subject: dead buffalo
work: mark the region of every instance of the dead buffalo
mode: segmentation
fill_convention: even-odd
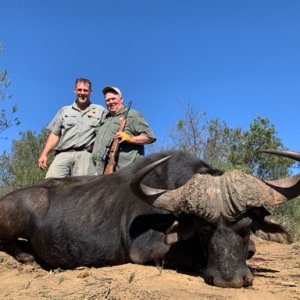
[[[279,242],[289,242],[289,236],[281,225],[274,223],[264,205],[275,205],[300,195],[299,175],[281,180],[265,182],[236,170],[224,173],[214,169],[201,160],[187,153],[174,151],[153,154],[145,157],[128,167],[108,176],[90,176],[49,179],[40,184],[18,190],[7,195],[0,200],[0,231],[1,249],[8,252],[22,262],[27,262],[36,259],[51,268],[74,268],[80,266],[103,266],[121,264],[129,262],[141,264],[163,261],[165,266],[173,266],[185,268],[202,268],[205,281],[221,287],[240,287],[252,285],[253,277],[245,262],[249,254],[249,243],[251,231],[267,239]],[[300,160],[300,154],[292,152],[268,151],[272,153]]]

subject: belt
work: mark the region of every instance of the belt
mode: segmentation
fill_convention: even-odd
[[[86,151],[90,153],[92,153],[94,144],[92,143],[87,146],[78,148],[71,148],[63,150],[55,150],[55,155],[56,155],[62,152],[73,152]]]

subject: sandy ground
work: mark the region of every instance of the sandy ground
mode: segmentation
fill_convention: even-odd
[[[74,270],[63,271],[59,270],[46,271],[37,265],[22,265],[6,254],[0,251],[0,299],[49,299],[53,300],[66,299],[116,299],[120,300],[143,299],[181,299],[185,300],[200,299],[258,299],[269,300],[296,299],[300,300],[300,242],[289,245],[284,245],[268,242],[255,238],[257,254],[247,262],[255,275],[253,287],[238,289],[213,287],[205,284],[202,278],[197,276],[179,273],[173,270],[163,269],[157,267],[128,264],[112,267],[98,268],[81,268]]]

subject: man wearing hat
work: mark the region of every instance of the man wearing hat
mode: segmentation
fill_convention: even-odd
[[[108,112],[103,116],[97,131],[93,151],[93,159],[94,165],[90,167],[90,174],[102,175],[107,161],[104,156],[111,141],[116,138],[120,139],[119,150],[117,160],[116,170],[123,168],[133,162],[139,157],[144,156],[144,145],[154,142],[156,139],[154,133],[147,122],[141,114],[141,113],[133,109],[129,109],[127,116],[124,131],[119,131],[121,120],[127,111],[127,107],[123,105],[123,99],[122,94],[119,88],[111,86],[107,86],[102,90]]]

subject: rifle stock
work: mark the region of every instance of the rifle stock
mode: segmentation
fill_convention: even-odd
[[[116,138],[114,139],[109,152],[108,155],[108,161],[103,173],[103,175],[107,175],[112,173],[115,171],[116,165],[116,156],[118,151],[119,145],[119,140]]]
[[[104,170],[103,175],[106,175],[111,174],[115,171],[117,162],[116,159],[116,157],[118,153],[119,147],[119,143],[120,143],[118,138],[114,138],[112,144],[108,153],[108,160]],[[118,132],[120,131],[124,131],[126,125],[126,121],[129,110],[132,103],[132,101],[129,101],[126,112],[125,112],[121,121],[120,128],[119,126]]]

